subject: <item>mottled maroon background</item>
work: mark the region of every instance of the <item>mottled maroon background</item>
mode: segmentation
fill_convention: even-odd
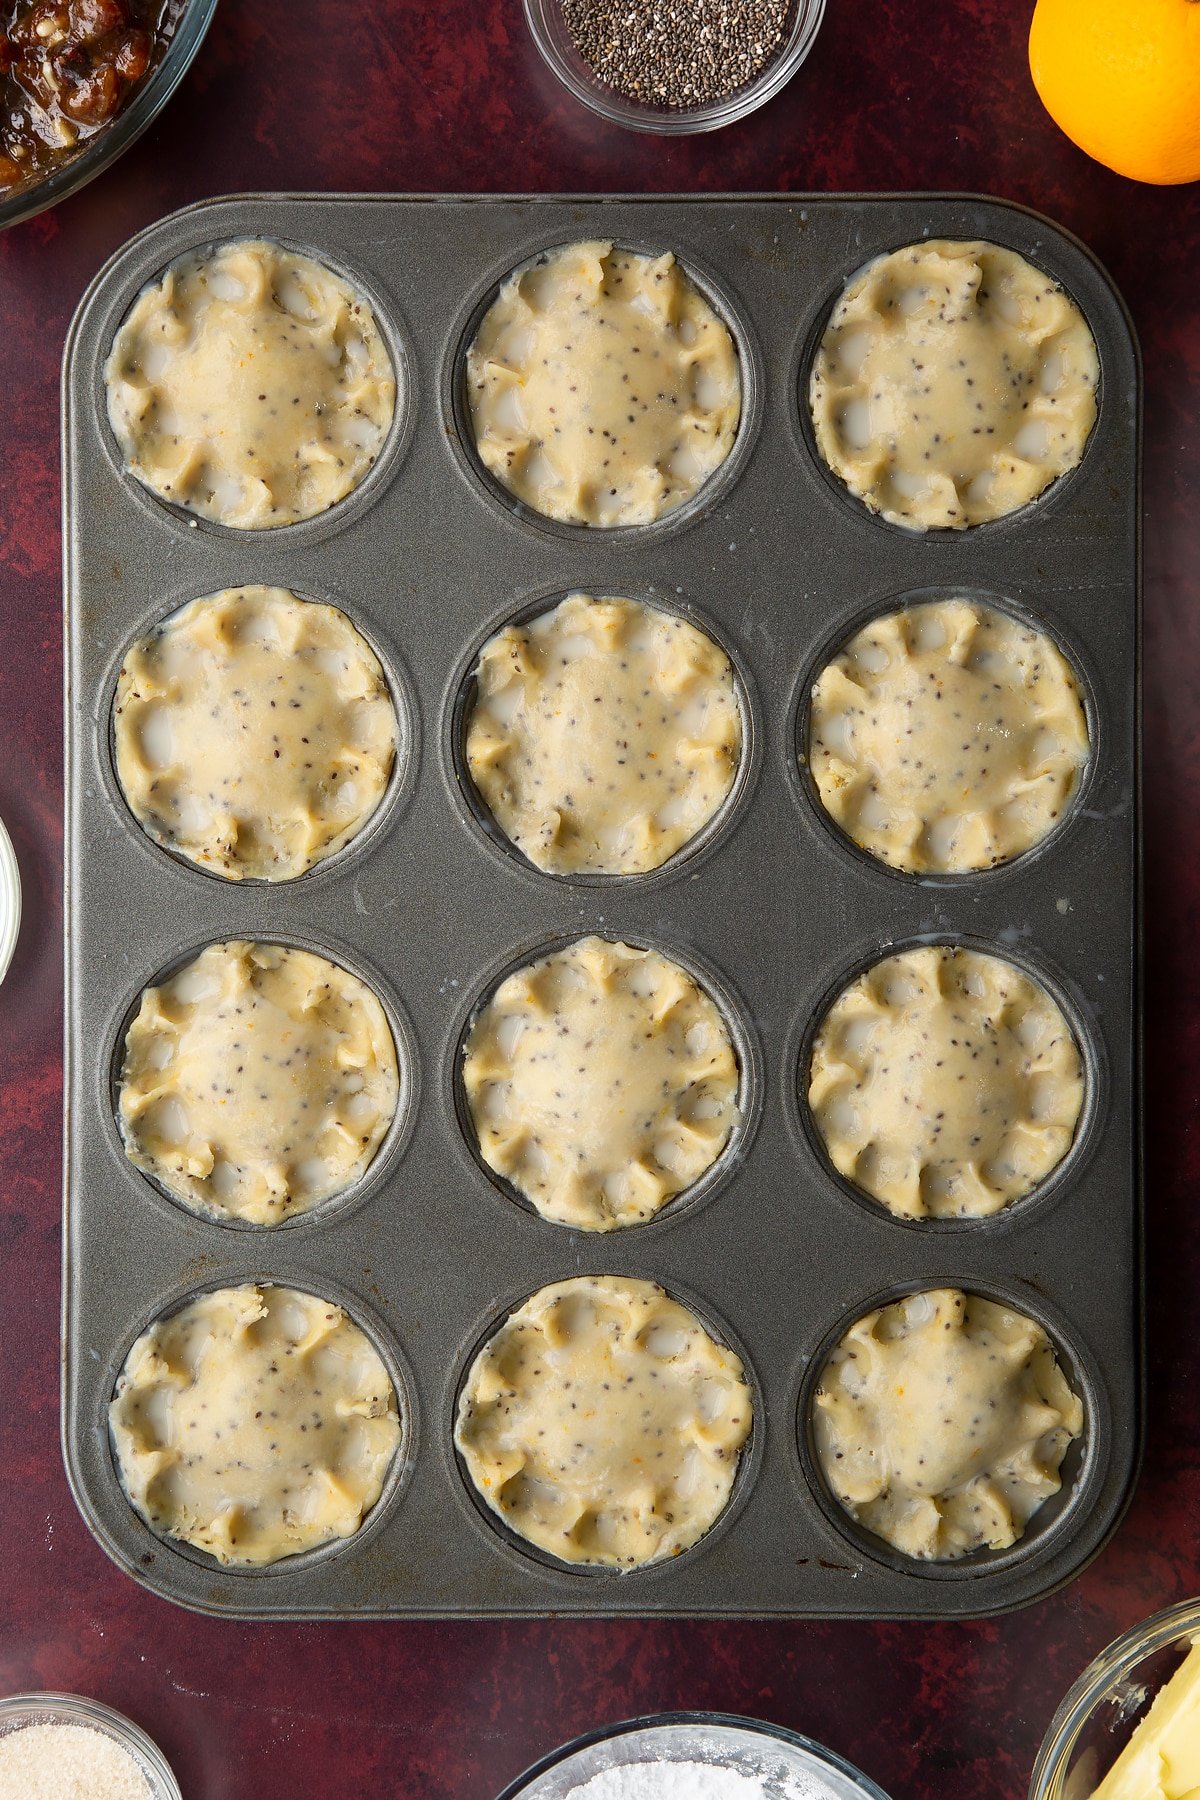
[[[811,59],[788,91],[745,125],[675,144],[607,130],[559,94],[528,41],[517,0],[225,0],[185,86],[152,133],[93,187],[0,240],[0,806],[22,862],[26,915],[16,961],[0,996],[0,1692],[52,1687],[91,1693],[134,1715],[166,1748],[189,1800],[278,1800],[298,1792],[487,1800],[530,1759],[583,1728],[652,1708],[715,1706],[789,1723],[849,1754],[900,1800],[1021,1800],[1042,1733],[1061,1694],[1095,1650],[1143,1614],[1200,1589],[1200,1356],[1195,1334],[1200,1257],[1196,1083],[1200,1067],[1200,842],[1200,494],[1195,469],[1200,412],[1199,189],[1139,189],[1090,163],[1057,133],[1035,99],[1024,59],[1031,0],[834,0]],[[1146,1470],[1129,1518],[1091,1570],[1058,1597],[1008,1619],[976,1626],[611,1624],[244,1626],[196,1618],[142,1592],[106,1562],[75,1512],[58,1453],[61,826],[58,375],[62,337],[82,288],[115,245],[163,212],[207,195],[241,189],[685,190],[946,188],[986,190],[1040,207],[1093,245],[1127,294],[1146,361],[1146,718],[1149,1406]]]

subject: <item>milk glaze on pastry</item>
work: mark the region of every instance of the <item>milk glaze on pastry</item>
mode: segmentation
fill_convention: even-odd
[[[302,600],[284,589],[256,586],[231,589],[193,601],[166,619],[128,651],[119,675],[114,706],[115,760],[120,783],[136,819],[159,844],[228,879],[290,880],[336,852],[355,837],[382,801],[396,756],[397,716],[378,658],[343,613],[331,606]]]
[[[1084,1094],[1081,1060],[1072,1032],[1057,1004],[1039,984],[1000,958],[960,947],[930,946],[901,952],[878,963],[851,983],[829,1010],[813,1042],[807,1103],[830,1158],[840,1173],[894,1214],[911,1219],[983,1216],[997,1212],[1044,1181],[1071,1148]]]
[[[894,868],[916,873],[952,873],[989,868],[1018,856],[1055,829],[1078,786],[1090,750],[1086,716],[1072,669],[1051,639],[1007,613],[964,598],[918,604],[876,619],[855,636],[821,674],[812,693],[808,752],[811,771],[824,807],[853,841]]]
[[[507,977],[477,1014],[467,1038],[462,1078],[483,1161],[526,1196],[545,1219],[601,1232],[646,1220],[701,1176],[720,1156],[738,1119],[738,1066],[728,1031],[716,1005],[690,974],[659,953],[591,936],[534,961]]]
[[[835,307],[815,357],[810,384],[810,405],[818,448],[829,466],[867,507],[893,523],[917,529],[961,528],[1000,517],[1037,498],[1052,481],[1079,463],[1096,416],[1099,362],[1093,337],[1078,307],[1054,281],[1013,251],[987,242],[937,240],[911,245],[876,259],[852,278]]]
[[[395,1045],[382,1004],[359,977],[311,952],[269,944],[233,941],[211,945],[176,975],[145,993],[126,1039],[119,1095],[119,1119],[128,1157],[194,1211],[269,1226],[308,1210],[350,1186],[367,1171],[396,1113],[400,1087]]]
[[[729,330],[669,253],[654,257],[593,240],[551,250],[510,275],[484,317],[467,357],[467,390],[477,450],[484,464],[517,498],[544,516],[575,524],[610,527],[650,523],[692,496],[728,456],[739,424],[741,395],[737,353]]]
[[[387,1369],[374,1345],[337,1304],[285,1286],[250,1285],[207,1292],[151,1326],[134,1344],[118,1379],[110,1411],[110,1429],[122,1482],[136,1510],[156,1533],[189,1543],[229,1565],[263,1565],[354,1534],[378,1499],[401,1436],[396,1396]]]
[[[512,1313],[475,1358],[460,1398],[454,1437],[473,1484],[486,1503],[520,1537],[566,1562],[630,1569],[677,1555],[699,1540],[725,1509],[752,1421],[752,1397],[738,1355],[714,1340],[691,1312],[650,1281],[614,1277],[582,1277],[546,1286]]]
[[[721,648],[689,621],[629,599],[574,594],[530,621],[507,626],[484,646],[475,671],[476,691],[465,740],[469,770],[482,798],[507,836],[537,866],[553,873],[639,874],[659,867],[701,831],[727,798],[737,772],[742,740],[740,712],[731,664]]]
[[[951,1288],[916,1293],[865,1315],[841,1339],[822,1373],[814,1398],[812,1421],[817,1459],[835,1497],[851,1518],[907,1556],[920,1559],[951,1560],[985,1548],[1002,1549],[1020,1541],[1034,1512],[1061,1487],[1060,1467],[1069,1445],[1084,1429],[1083,1407],[1059,1366],[1051,1340],[1038,1324],[1003,1305]]]
[[[131,472],[154,493],[200,516],[243,530],[277,527],[320,515],[357,487],[377,458],[393,420],[397,385],[390,357],[368,302],[341,277],[312,259],[266,241],[241,241],[193,251],[173,264],[139,296],[117,334],[105,371],[111,426]]]

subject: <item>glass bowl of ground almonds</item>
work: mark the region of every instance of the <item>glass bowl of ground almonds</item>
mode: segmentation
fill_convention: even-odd
[[[603,120],[629,129],[664,134],[695,133],[732,124],[767,102],[783,88],[808,55],[824,14],[825,0],[729,0],[718,9],[708,0],[523,0],[529,29],[546,63],[570,93]]]
[[[87,1697],[39,1692],[0,1700],[0,1796],[19,1796],[21,1800],[68,1800],[75,1796],[87,1796],[87,1800],[181,1800],[179,1785],[161,1752],[149,1737],[123,1715]]]

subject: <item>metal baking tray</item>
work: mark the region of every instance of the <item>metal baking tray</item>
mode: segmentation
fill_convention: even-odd
[[[85,1519],[110,1556],[148,1588],[201,1611],[245,1617],[616,1615],[963,1617],[1002,1612],[1045,1594],[1077,1573],[1114,1528],[1132,1488],[1140,1447],[1139,878],[1139,362],[1124,305],[1086,249],[1057,227],[1018,206],[974,196],[422,198],[260,195],[209,202],[159,222],[116,253],[85,296],[71,332],[64,371],[67,683],[67,1038],[63,1436],[68,1473]],[[588,1271],[652,1277],[685,1300],[744,1355],[755,1393],[755,1426],[726,1515],[676,1562],[623,1574],[572,1571],[520,1546],[474,1501],[451,1444],[455,1398],[472,1353],[491,1326],[541,1284]],[[355,846],[299,880],[276,888],[218,881],[162,853],[133,823],[114,781],[108,723],[117,671],[129,642],[190,598],[247,582],[277,583],[342,607],[376,646],[405,717],[406,757],[389,802]],[[1015,248],[1064,283],[1088,316],[1103,366],[1098,422],[1081,466],[1022,513],[963,533],[909,534],[867,515],[816,459],[800,394],[814,340],[847,276],[875,254],[927,235],[991,239]],[[340,267],[372,297],[408,396],[382,458],[353,498],[320,519],[272,532],[236,533],[171,512],[124,474],[105,419],[102,367],[118,323],[143,284],[186,249],[249,234],[275,237]],[[490,836],[465,791],[458,743],[462,689],[482,641],[512,614],[573,589],[646,598],[696,617],[730,651],[745,692],[747,763],[732,803],[694,853],[645,878],[568,880],[540,875]],[[105,1410],[129,1344],[153,1317],[198,1289],[256,1278],[291,1283],[343,1301],[379,1341],[399,1385],[407,1435],[387,1490],[357,1538],[257,1572],[235,1572],[150,1534],[123,1497],[109,1448]],[[131,1167],[114,1124],[112,1083],[124,1024],[143,987],[211,941],[236,936],[312,946],[366,976],[390,1009],[408,1074],[410,1113],[349,1202],[266,1233],[192,1217]],[[730,1011],[743,1064],[744,1127],[718,1178],[637,1229],[588,1236],[543,1222],[495,1185],[465,1140],[455,1070],[469,1012],[503,970],[552,943],[592,931],[662,948],[706,976]],[[796,754],[807,692],[828,653],[889,600],[926,589],[999,595],[1061,640],[1081,674],[1095,748],[1086,788],[1060,832],[1013,865],[976,876],[923,881],[894,874],[847,846],[816,804]],[[589,533],[530,517],[490,484],[468,451],[458,375],[476,319],[506,273],[544,248],[590,235],[676,255],[731,323],[742,361],[745,415],[734,454],[698,500],[649,528]],[[1074,1152],[1043,1191],[989,1221],[907,1226],[853,1195],[816,1151],[798,1094],[798,1069],[815,1018],[847,978],[890,948],[933,939],[987,946],[1038,973],[1067,1009],[1087,1058],[1087,1103]],[[942,1566],[907,1563],[849,1524],[815,1479],[803,1423],[822,1350],[874,1301],[945,1282],[1008,1300],[1050,1327],[1085,1398],[1089,1426],[1063,1486],[1016,1549]]]

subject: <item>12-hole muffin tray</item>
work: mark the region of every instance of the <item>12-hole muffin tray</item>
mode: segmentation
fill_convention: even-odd
[[[498,1615],[978,1616],[1028,1603],[1074,1575],[1115,1527],[1138,1466],[1141,1366],[1138,939],[1139,368],[1123,304],[1085,249],[1037,215],[987,198],[914,196],[691,198],[239,197],[164,219],[121,249],[90,288],[72,329],[64,372],[68,765],[64,1449],[74,1492],[92,1531],[119,1565],[160,1594],[207,1612],[250,1617]],[[508,1312],[547,1282],[599,1273],[656,1279],[745,1359],[756,1416],[728,1509],[707,1536],[675,1560],[622,1574],[571,1569],[521,1544],[474,1498],[452,1443],[456,1398],[477,1347]],[[1098,419],[1080,466],[1008,519],[960,532],[908,533],[869,515],[819,462],[804,400],[813,345],[845,280],[871,257],[924,237],[986,239],[1012,247],[1061,282],[1086,314],[1102,364]],[[276,886],[221,881],[159,849],[136,825],[118,790],[110,747],[113,694],[124,651],[152,625],[192,598],[246,583],[276,584],[341,607],[380,656],[401,716],[402,750],[388,797],[359,840],[305,876]],[[139,289],[186,250],[245,237],[267,237],[326,261],[370,297],[397,368],[401,404],[381,457],[356,493],[322,517],[274,531],[234,532],[170,509],[128,477],[106,420],[103,363]],[[261,1570],[239,1571],[151,1534],[121,1492],[106,1413],[127,1350],[152,1319],[203,1289],[257,1280],[288,1284],[342,1302],[379,1345],[396,1382],[405,1432],[387,1487],[356,1537]],[[144,988],[214,941],[246,938],[315,948],[368,980],[390,1015],[404,1074],[402,1112],[365,1179],[342,1201],[268,1231],[193,1216],[126,1160],[114,1116],[123,1032]],[[697,620],[730,654],[742,692],[744,761],[729,801],[692,849],[647,876],[565,878],[538,873],[491,831],[464,775],[463,700],[478,648],[502,622],[577,590],[642,599]],[[458,1070],[471,1011],[513,965],[591,932],[662,950],[699,975],[727,1015],[741,1062],[743,1122],[715,1172],[644,1225],[591,1235],[542,1220],[487,1171],[470,1143]],[[695,500],[650,526],[589,532],[525,514],[474,461],[462,385],[464,354],[482,310],[510,270],[546,249],[586,237],[676,256],[732,328],[740,358],[744,413],[733,454]],[[975,875],[920,880],[856,852],[824,815],[802,763],[806,697],[826,660],[867,619],[908,595],[994,599],[1052,634],[1079,672],[1093,745],[1084,785],[1062,829],[1013,864]],[[817,1020],[849,979],[888,951],[931,941],[990,949],[1039,977],[1066,1011],[1084,1056],[1087,1092],[1073,1150],[1044,1188],[990,1219],[906,1224],[873,1205],[832,1171],[806,1112],[802,1071]],[[830,1343],[875,1303],[941,1284],[1009,1302],[1047,1327],[1086,1412],[1085,1432],[1064,1463],[1064,1483],[1016,1547],[940,1565],[909,1562],[845,1518],[817,1474],[806,1427],[811,1388]]]

